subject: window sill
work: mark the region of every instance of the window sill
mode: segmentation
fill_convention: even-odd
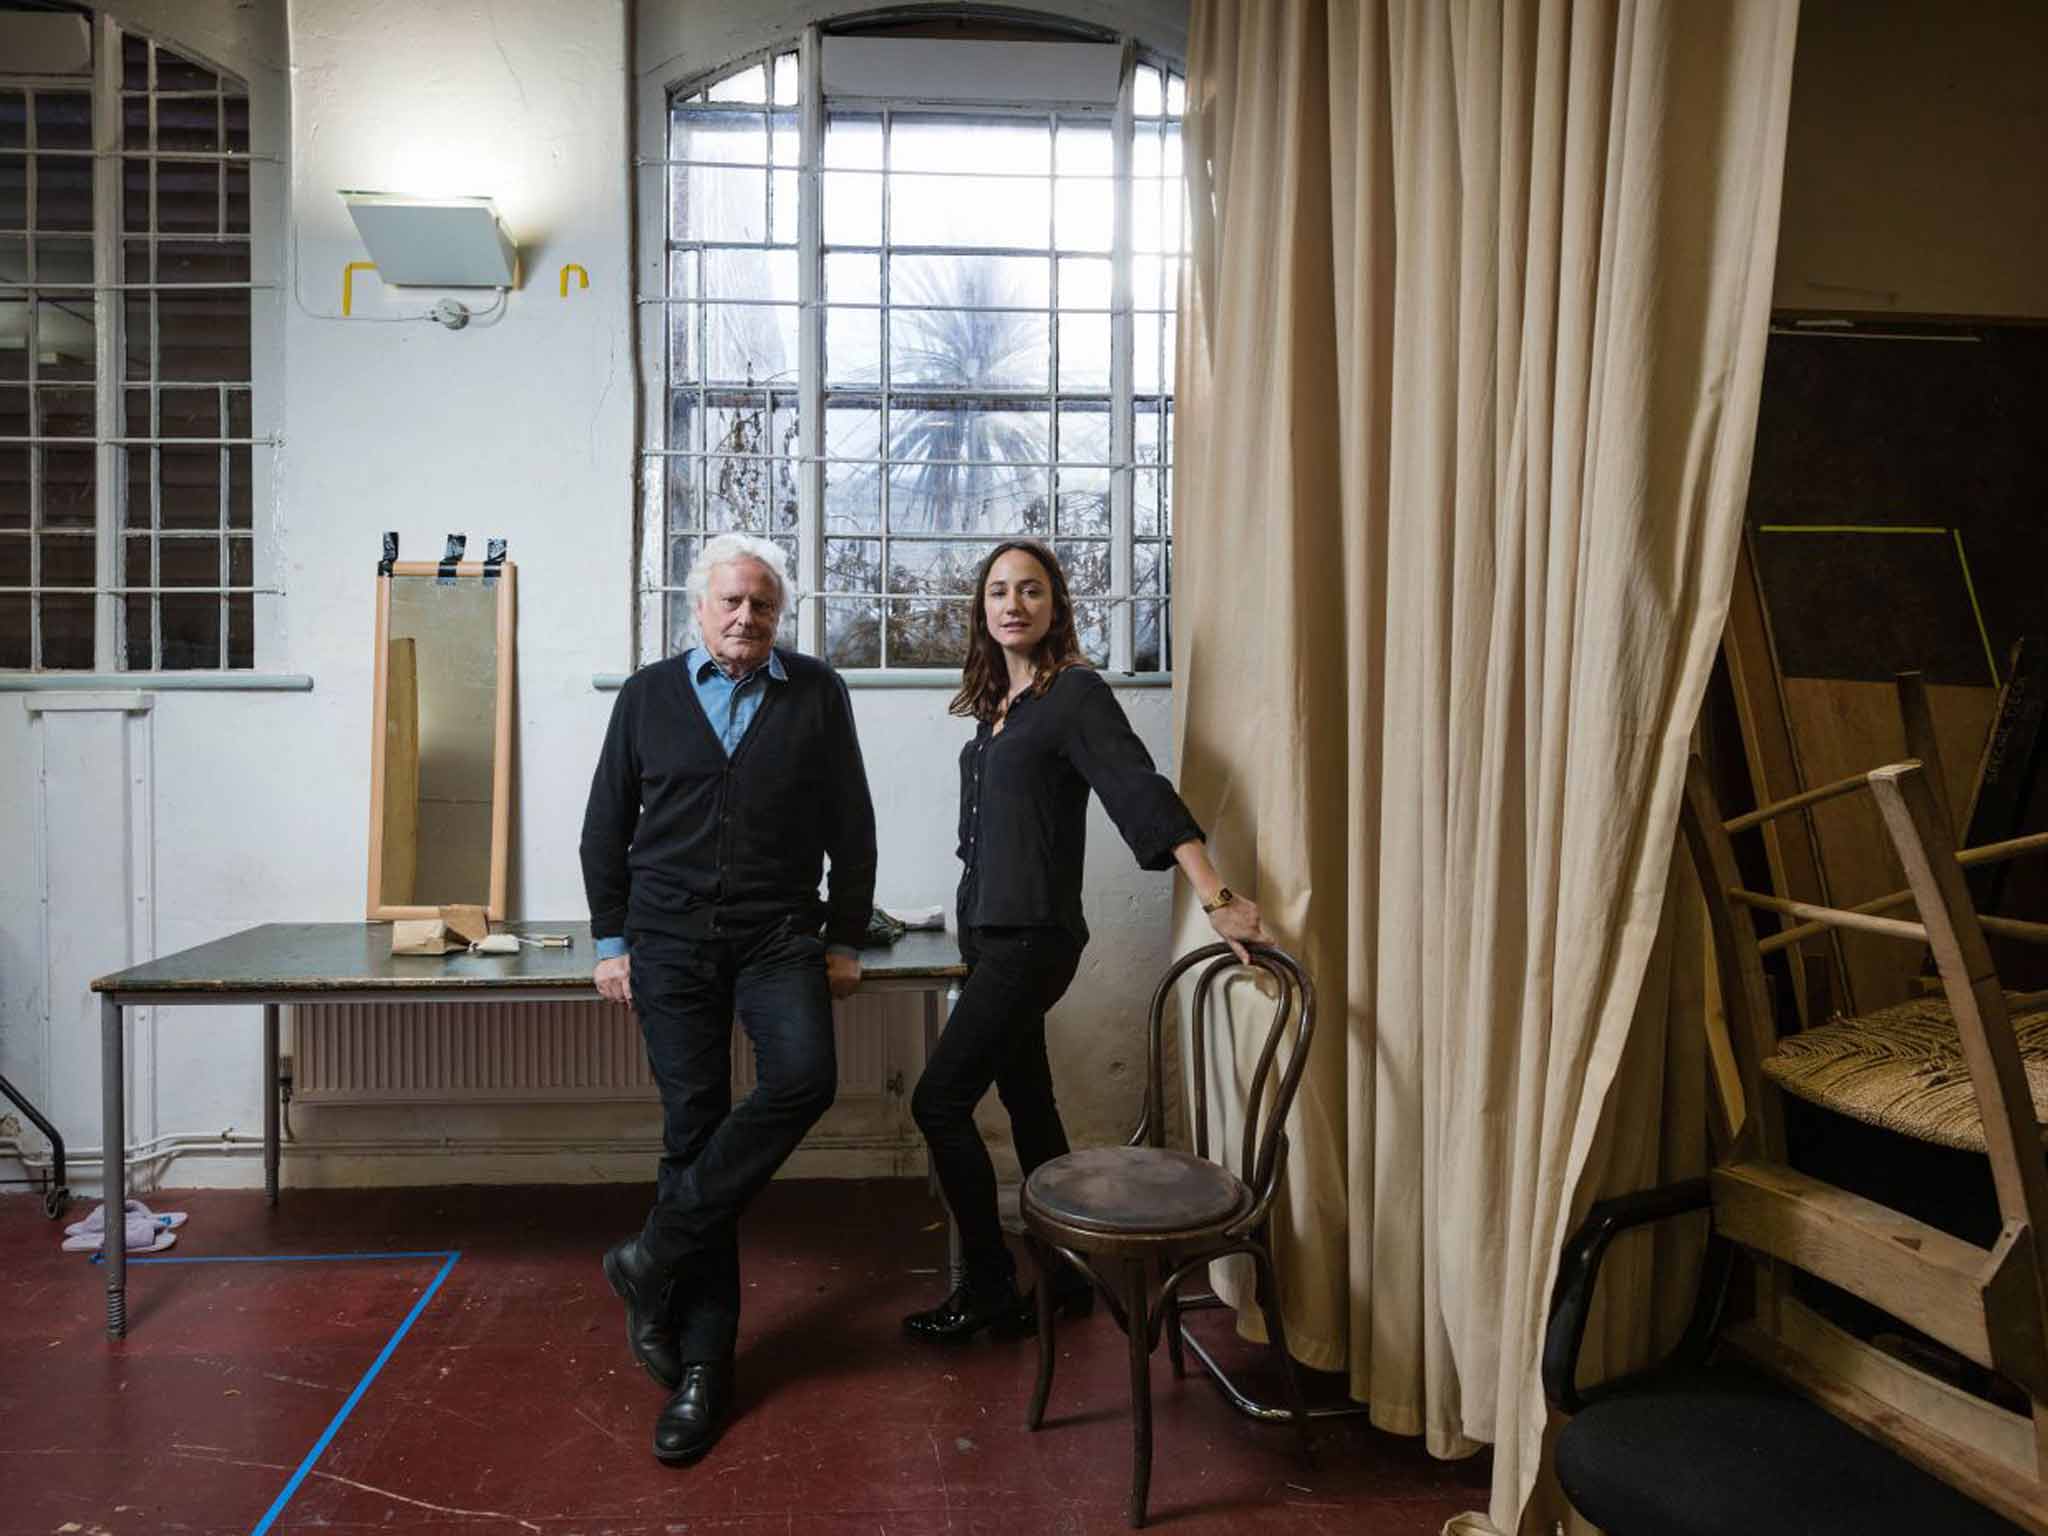
[[[178,691],[209,692],[312,692],[315,680],[309,675],[235,671],[122,672],[0,671],[0,692],[83,692],[112,690],[161,692]]]
[[[879,689],[920,689],[952,693],[958,690],[960,681],[957,673],[943,670],[869,669],[865,670],[844,670],[840,674],[850,690]],[[1171,688],[1172,674],[1163,672],[1121,673],[1104,670],[1101,675],[1110,686],[1124,688]],[[592,687],[599,692],[617,692],[629,674],[598,674],[592,677]]]

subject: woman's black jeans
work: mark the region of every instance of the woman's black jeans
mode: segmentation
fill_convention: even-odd
[[[1014,1283],[1014,1262],[1003,1240],[993,1165],[973,1119],[975,1107],[993,1083],[1010,1117],[1016,1150],[1025,1178],[1042,1163],[1070,1150],[1055,1100],[1046,1048],[1045,1015],[1072,983],[1082,946],[1062,928],[975,928],[962,933],[962,953],[971,968],[957,1003],[912,1095],[912,1112],[929,1146],[932,1163],[961,1235],[966,1283],[977,1292]]]

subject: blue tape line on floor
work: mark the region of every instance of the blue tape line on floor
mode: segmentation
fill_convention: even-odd
[[[445,1251],[445,1260],[433,1280],[412,1307],[262,1518],[252,1529],[251,1536],[264,1536],[287,1505],[425,1307],[438,1291],[461,1255],[459,1251]],[[413,1256],[366,1254],[355,1257],[371,1258]],[[344,1257],[317,1255],[308,1258]],[[440,1255],[426,1254],[418,1256],[433,1257]]]

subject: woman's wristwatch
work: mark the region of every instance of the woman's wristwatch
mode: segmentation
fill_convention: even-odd
[[[1233,903],[1236,899],[1235,895],[1227,885],[1220,888],[1214,897],[1201,903],[1201,909],[1206,914],[1211,914]]]

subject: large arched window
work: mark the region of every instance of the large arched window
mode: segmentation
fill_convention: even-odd
[[[662,410],[650,414],[642,521],[643,653],[665,655],[693,638],[681,581],[702,538],[729,529],[768,533],[790,549],[807,597],[784,639],[848,669],[956,667],[962,652],[974,569],[997,538],[1021,533],[1053,542],[1073,582],[1085,648],[1100,666],[1155,672],[1166,666],[1174,309],[1182,243],[1178,73],[1124,42],[1001,36],[965,40],[816,29],[668,91],[663,175],[666,235],[659,340]]]
[[[254,296],[273,287],[252,266],[252,170],[269,156],[252,151],[250,88],[235,76],[81,6],[0,4],[0,670],[247,670],[256,659],[258,507],[268,494],[270,446],[257,396]]]

